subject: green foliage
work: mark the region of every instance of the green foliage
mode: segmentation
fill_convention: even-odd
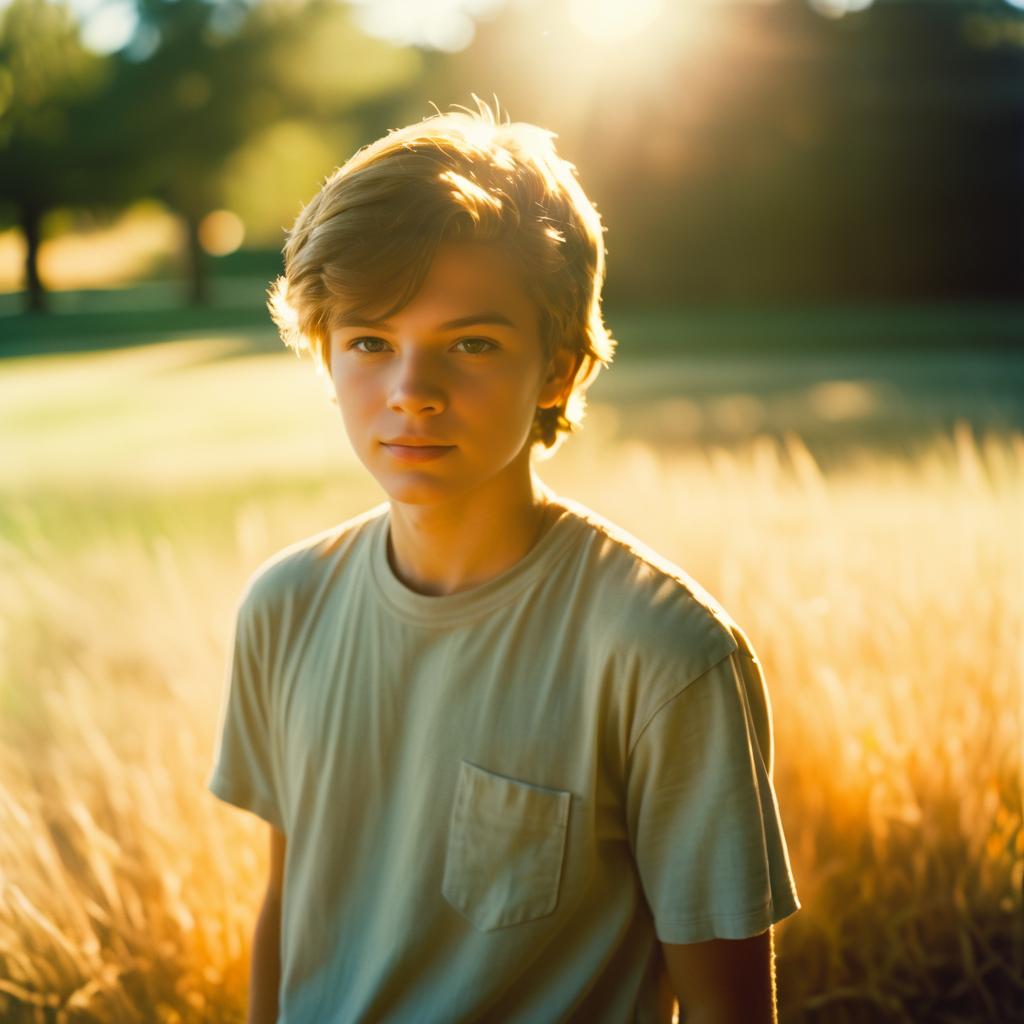
[[[72,169],[86,142],[78,128],[77,114],[98,96],[110,80],[109,63],[82,47],[73,17],[66,5],[45,0],[15,0],[0,13],[0,193],[9,201],[48,205],[55,194],[71,202],[84,198]]]
[[[297,17],[292,4],[279,2],[266,5],[255,16],[274,24],[276,44],[269,55],[266,76],[284,90],[292,110],[329,121],[341,114],[352,113],[362,104],[408,89],[420,75],[423,62],[420,52],[410,48],[398,47],[366,35],[354,24],[348,7],[332,1],[315,0]]]
[[[344,161],[358,144],[351,126],[344,122],[327,128],[311,120],[282,120],[271,125],[244,142],[226,162],[221,176],[225,206],[240,216],[246,227],[246,245],[282,246],[284,229],[293,221],[301,206],[315,191],[325,174]]]

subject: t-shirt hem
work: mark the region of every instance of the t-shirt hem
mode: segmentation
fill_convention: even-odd
[[[719,938],[732,939],[748,938],[758,934],[801,909],[802,905],[795,891],[791,890],[788,894],[755,910],[741,913],[708,915],[682,920],[673,920],[662,917],[655,917],[655,931],[659,941],[676,944],[695,943]]]
[[[241,786],[222,774],[214,773],[206,781],[205,788],[217,798],[230,805],[254,814],[283,832],[284,826],[273,800],[264,794],[254,791],[250,788]]]

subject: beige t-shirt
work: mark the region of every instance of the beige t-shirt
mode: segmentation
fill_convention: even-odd
[[[771,711],[762,669],[742,630],[692,577],[580,503],[554,496],[559,516],[522,560],[483,586],[435,597],[411,591],[395,576],[387,558],[389,504],[285,548],[255,571],[240,601],[215,763],[206,785],[217,796],[274,824],[288,836],[282,915],[280,1024],[351,1024],[355,1022],[661,1022],[670,1020],[672,1002],[657,945],[753,936],[800,908],[773,784]]]

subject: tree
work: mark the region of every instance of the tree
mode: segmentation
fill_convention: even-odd
[[[25,267],[28,309],[39,313],[46,309],[45,292],[38,270],[41,219],[46,211],[59,203],[84,201],[92,195],[78,168],[83,143],[77,114],[103,90],[111,75],[108,62],[81,47],[77,25],[66,7],[43,0],[14,0],[0,15],[0,198],[6,217],[19,223],[27,244]]]
[[[133,61],[131,47],[115,55],[114,72],[101,102],[93,109],[94,138],[105,140],[101,149],[116,153],[128,141],[132,150],[118,157],[137,170],[132,192],[159,198],[182,217],[186,227],[187,298],[197,304],[208,300],[208,275],[198,232],[203,216],[224,202],[224,171],[230,157],[255,136],[282,120],[299,119],[332,125],[365,104],[406,88],[419,69],[409,53],[363,35],[352,23],[346,6],[324,0],[298,4],[284,0],[269,0],[250,6],[238,0],[139,0],[140,31],[157,42],[145,59]]]
[[[138,0],[139,26],[136,36],[124,49],[104,59],[86,52],[79,43],[77,27],[65,8],[47,0],[14,0],[2,23],[0,58],[0,98],[9,79],[11,100],[0,124],[0,193],[21,212],[19,219],[30,241],[27,265],[30,309],[45,309],[44,291],[37,268],[40,217],[49,208],[66,205],[119,207],[142,197],[157,197],[181,216],[186,227],[187,300],[198,304],[208,300],[208,275],[198,230],[205,215],[223,203],[225,167],[233,154],[274,123],[299,120],[333,130],[341,118],[377,122],[393,97],[404,91],[420,70],[415,52],[366,37],[352,24],[347,7],[323,0],[303,4],[270,0],[251,6],[239,0]]]

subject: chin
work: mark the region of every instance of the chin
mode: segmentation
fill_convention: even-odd
[[[454,497],[461,490],[448,482],[435,479],[408,479],[397,479],[389,474],[376,477],[378,483],[386,493],[390,500],[404,504],[417,505],[425,505],[438,503]]]

